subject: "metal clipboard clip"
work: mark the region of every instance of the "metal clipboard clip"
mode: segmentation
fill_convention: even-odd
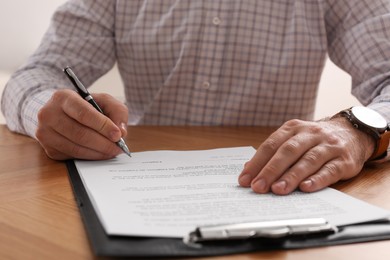
[[[201,247],[200,242],[222,240],[245,239],[261,237],[264,238],[280,238],[292,235],[304,235],[322,233],[334,233],[338,231],[337,227],[329,224],[327,220],[323,218],[310,218],[306,219],[280,220],[275,221],[253,222],[232,224],[220,225],[214,225],[198,227],[183,238],[183,242],[187,245],[194,247]]]

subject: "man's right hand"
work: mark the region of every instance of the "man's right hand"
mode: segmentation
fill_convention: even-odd
[[[42,109],[38,112],[38,127],[36,133],[36,137],[49,157],[56,160],[62,160],[75,158],[93,160],[100,160],[112,158],[123,152],[116,144],[122,136],[126,136],[127,132],[126,128],[128,116],[128,111],[126,106],[113,97],[107,94],[93,94],[94,98],[106,115],[104,115],[97,111],[93,106],[83,99],[74,91],[67,89],[55,91],[52,97]]]

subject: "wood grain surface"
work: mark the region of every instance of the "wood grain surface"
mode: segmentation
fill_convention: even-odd
[[[0,259],[103,259],[95,256],[90,246],[73,194],[64,163],[49,159],[42,150],[38,142],[31,138],[10,132],[5,125],[0,125]],[[139,151],[163,149],[188,150],[251,145],[256,148],[275,129],[258,127],[205,127],[137,126],[128,128],[127,142],[133,152]],[[348,245],[296,250],[288,250],[253,253],[196,259],[290,259],[313,259],[317,260],[326,259],[390,259],[390,241],[381,241]],[[351,180],[337,183],[334,187],[355,197],[386,209],[390,209],[390,163],[366,166],[360,175]]]

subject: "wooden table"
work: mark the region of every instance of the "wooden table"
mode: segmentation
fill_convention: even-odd
[[[0,125],[0,259],[96,259],[91,249],[73,194],[64,163],[49,159],[36,141],[28,137],[12,133],[3,125]],[[129,127],[129,133],[127,141],[133,151],[160,149],[202,149],[223,147],[251,145],[257,147],[274,129],[257,127],[165,127],[143,126],[141,127]],[[390,241],[375,242],[297,250],[287,250],[267,252],[261,252],[210,258],[215,260],[224,259],[328,259],[390,259]],[[334,187],[355,197],[373,204],[390,210],[390,163],[368,167],[357,177],[349,181],[338,183]]]

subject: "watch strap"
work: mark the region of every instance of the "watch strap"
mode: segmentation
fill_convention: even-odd
[[[353,127],[367,134],[373,138],[375,142],[375,147],[373,153],[367,161],[380,160],[387,156],[387,150],[389,145],[390,139],[390,130],[388,125],[387,129],[382,133],[380,133],[374,129],[366,126],[357,119],[353,114],[351,108],[347,108],[349,109],[342,110],[331,118],[339,117],[343,117],[347,119],[351,123]]]
[[[387,156],[387,151],[389,146],[390,138],[390,131],[386,131],[376,143],[376,148],[371,156],[368,160],[371,161],[376,160],[380,160]]]

